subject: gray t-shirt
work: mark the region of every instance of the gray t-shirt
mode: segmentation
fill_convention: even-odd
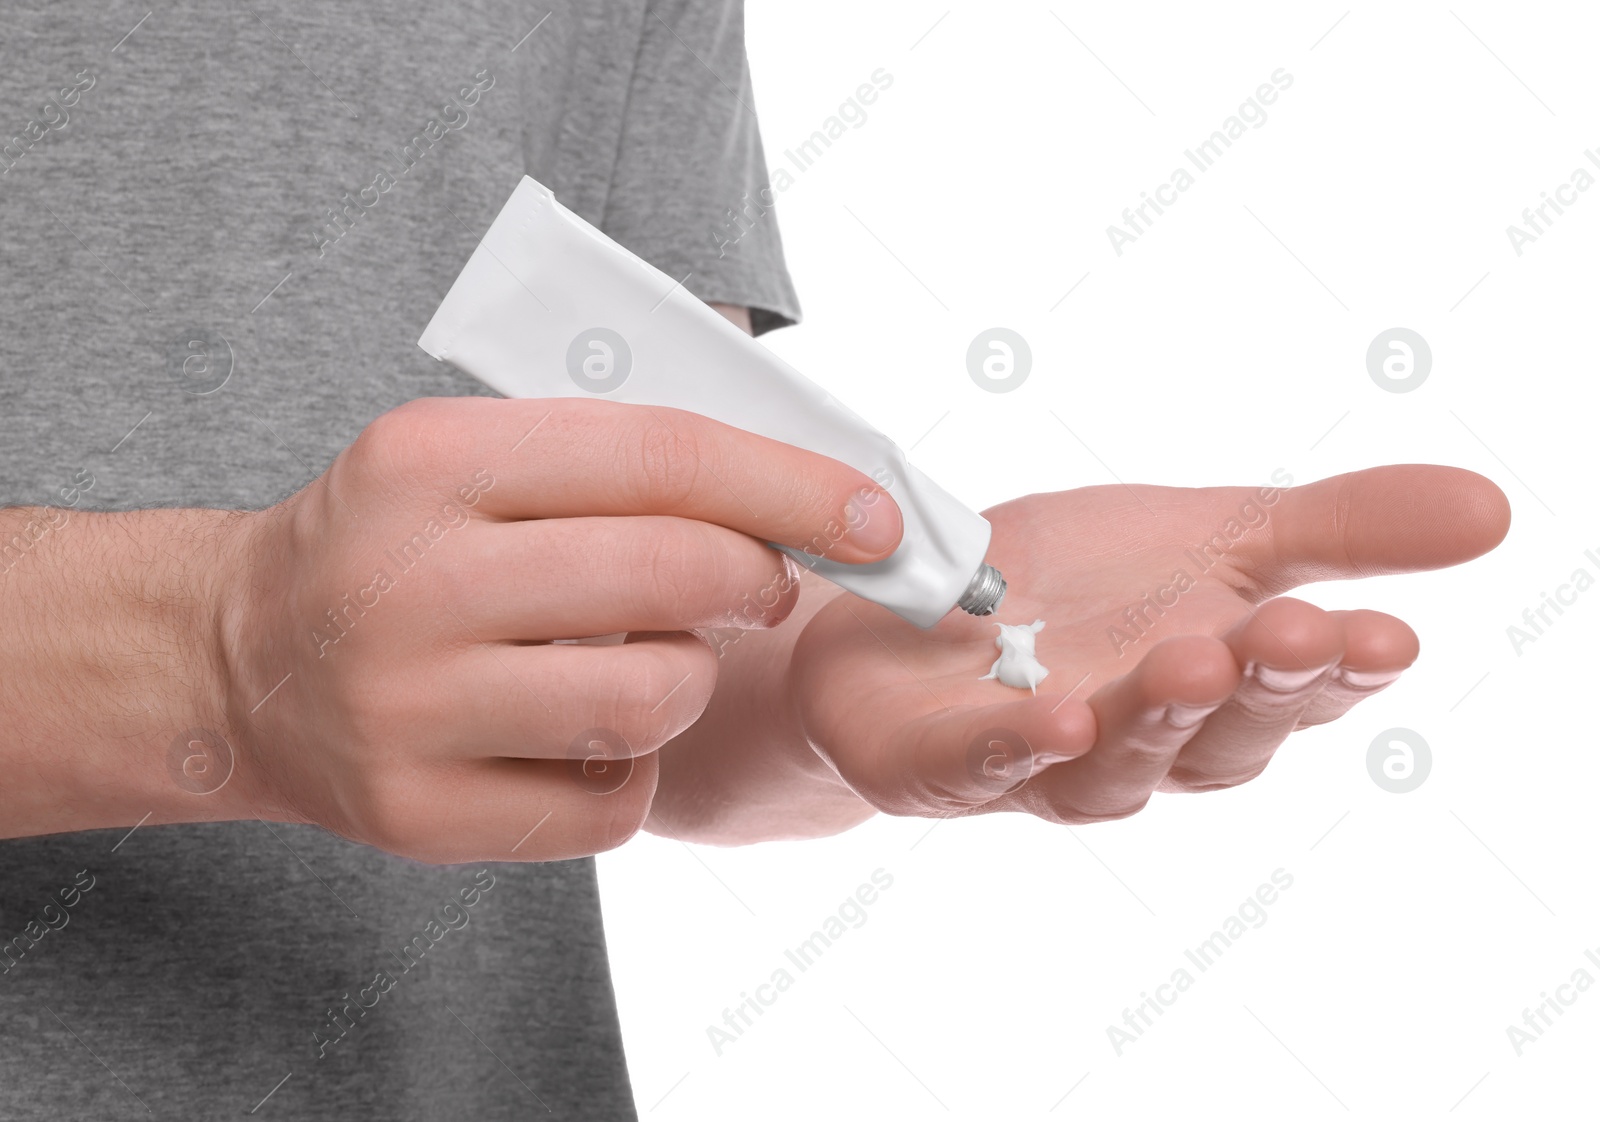
[[[488,392],[417,348],[416,339],[481,234],[524,172],[701,298],[753,306],[758,329],[799,316],[770,214],[728,238],[728,217],[766,182],[736,0],[622,0],[530,6],[505,0],[391,0],[315,5],[276,0],[221,4],[185,1],[153,8],[75,3],[0,4],[0,504],[61,502],[61,488],[78,486],[81,510],[169,505],[262,508],[305,486],[376,415],[413,397]],[[0,1118],[259,1116],[296,1119],[633,1118],[608,967],[592,861],[428,868],[310,828],[253,822],[109,830],[0,842]],[[0,565],[0,595],[18,595],[16,569]]]

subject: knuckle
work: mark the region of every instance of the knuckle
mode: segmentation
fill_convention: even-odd
[[[641,832],[649,815],[649,803],[630,797],[623,799],[624,809],[610,816],[606,828],[597,840],[597,852],[607,852],[621,847]]]
[[[1074,806],[1064,807],[1058,812],[1061,816],[1056,820],[1062,824],[1090,825],[1126,819],[1144,810],[1149,801],[1149,795],[1132,803],[1110,804],[1080,803]]]
[[[630,781],[615,791],[602,797],[604,811],[596,816],[595,827],[590,844],[596,853],[618,849],[642,831],[649,816],[653,801],[655,760],[652,756],[641,761]]]
[[[412,475],[429,462],[441,442],[448,439],[446,418],[450,406],[443,399],[423,398],[406,402],[379,415],[366,426],[346,451],[349,466],[365,476]]]
[[[1245,784],[1260,776],[1266,770],[1264,765],[1241,771],[1220,773],[1202,768],[1173,768],[1167,779],[1176,788],[1186,792],[1197,793],[1227,789]]]
[[[368,776],[361,793],[356,839],[388,852],[424,860],[429,848],[424,837],[420,836],[419,826],[429,820],[425,807],[419,806],[417,787],[408,779],[380,772]]]
[[[1292,728],[1294,720],[1309,702],[1324,689],[1325,682],[1321,680],[1293,691],[1279,692],[1254,683],[1237,690],[1230,703],[1241,725],[1257,730],[1265,730],[1279,727]]]
[[[689,526],[673,526],[665,519],[647,527],[633,542],[633,555],[629,568],[634,577],[629,583],[634,601],[631,607],[645,618],[658,617],[664,612],[671,618],[703,599],[707,587],[719,587],[726,578],[727,560],[718,550],[693,548],[691,541],[700,534]]]
[[[1353,474],[1348,474],[1343,477],[1332,505],[1330,524],[1333,540],[1337,543],[1342,559],[1347,566],[1354,568],[1354,561],[1350,549],[1350,536],[1351,514],[1354,504],[1354,493],[1357,477]]]
[[[638,471],[640,498],[647,510],[669,512],[684,508],[691,500],[700,482],[702,471],[706,469],[704,442],[697,437],[692,427],[681,423],[675,426],[653,414],[643,420],[631,453]]]
[[[658,655],[650,644],[641,644],[630,653],[629,665],[618,675],[613,704],[619,715],[631,715],[661,704],[675,682],[671,680],[665,660]]]
[[[716,656],[700,640],[690,637],[685,644],[676,644],[641,661],[640,665],[626,674],[613,704],[615,724],[635,757],[654,751],[697,720],[709,702],[716,675]],[[693,643],[694,653],[689,653],[685,647]]]
[[[1122,820],[1133,816],[1143,811],[1148,804],[1148,798],[1135,804],[1097,813],[1091,819],[1091,823],[1098,822],[1106,822]]]
[[[1116,758],[1119,771],[1144,775],[1164,774],[1168,771],[1178,747],[1152,742],[1130,741],[1117,747]]]
[[[909,794],[918,816],[952,817],[983,803],[983,798],[965,794],[932,780],[921,780]],[[995,797],[1004,792],[995,791]]]

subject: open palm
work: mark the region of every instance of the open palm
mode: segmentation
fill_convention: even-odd
[[[842,594],[812,619],[795,647],[789,688],[813,746],[863,799],[888,813],[937,816],[1017,809],[1069,824],[1123,817],[1142,808],[1153,791],[1222,788],[1253,779],[1294,729],[1335,719],[1394,680],[1418,655],[1417,637],[1400,619],[1374,611],[1326,611],[1280,593],[1309,582],[1441,568],[1474,558],[1497,545],[1509,526],[1509,505],[1493,482],[1460,468],[1408,465],[1371,469],[1292,488],[1178,488],[1118,485],[1027,496],[986,511],[995,531],[988,557],[1010,584],[999,615],[983,621],[953,613],[930,631],[920,630],[874,604]],[[982,678],[996,656],[994,620],[1015,624],[1046,620],[1037,640],[1038,659],[1051,671],[1035,696]]]

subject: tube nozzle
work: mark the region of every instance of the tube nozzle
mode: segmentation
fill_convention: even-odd
[[[988,616],[997,611],[1004,597],[1007,587],[1005,580],[999,570],[985,563],[979,567],[957,604],[960,609],[973,616]]]

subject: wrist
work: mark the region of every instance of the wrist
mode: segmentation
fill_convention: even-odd
[[[11,728],[3,748],[11,777],[3,793],[4,835],[18,836],[147,823],[217,820],[244,816],[229,791],[233,743],[223,712],[215,592],[227,563],[221,553],[236,513],[210,510],[155,510],[113,514],[26,507],[0,513],[0,538],[31,522],[52,528],[0,575],[0,615],[9,641],[0,658],[0,707]]]
[[[135,699],[145,706],[126,738],[129,752],[118,761],[121,770],[137,769],[143,782],[127,774],[129,798],[144,797],[149,824],[232,820],[251,817],[247,769],[243,766],[241,729],[230,715],[222,620],[228,590],[239,573],[236,543],[250,516],[237,511],[185,509],[96,516],[124,522],[95,534],[107,551],[89,570],[122,574],[121,594],[103,607],[118,624],[98,650],[109,671],[143,683]]]
[[[271,555],[272,535],[292,509],[283,503],[263,510],[239,514],[211,540],[208,560],[213,577],[207,589],[206,644],[196,655],[204,660],[216,716],[215,730],[226,738],[230,751],[231,776],[219,792],[219,808],[233,818],[290,821],[304,820],[274,793],[269,747],[265,731],[274,701],[282,702],[281,692],[294,686],[283,651],[275,650],[255,615],[260,602],[285,597],[291,573],[286,559]]]

